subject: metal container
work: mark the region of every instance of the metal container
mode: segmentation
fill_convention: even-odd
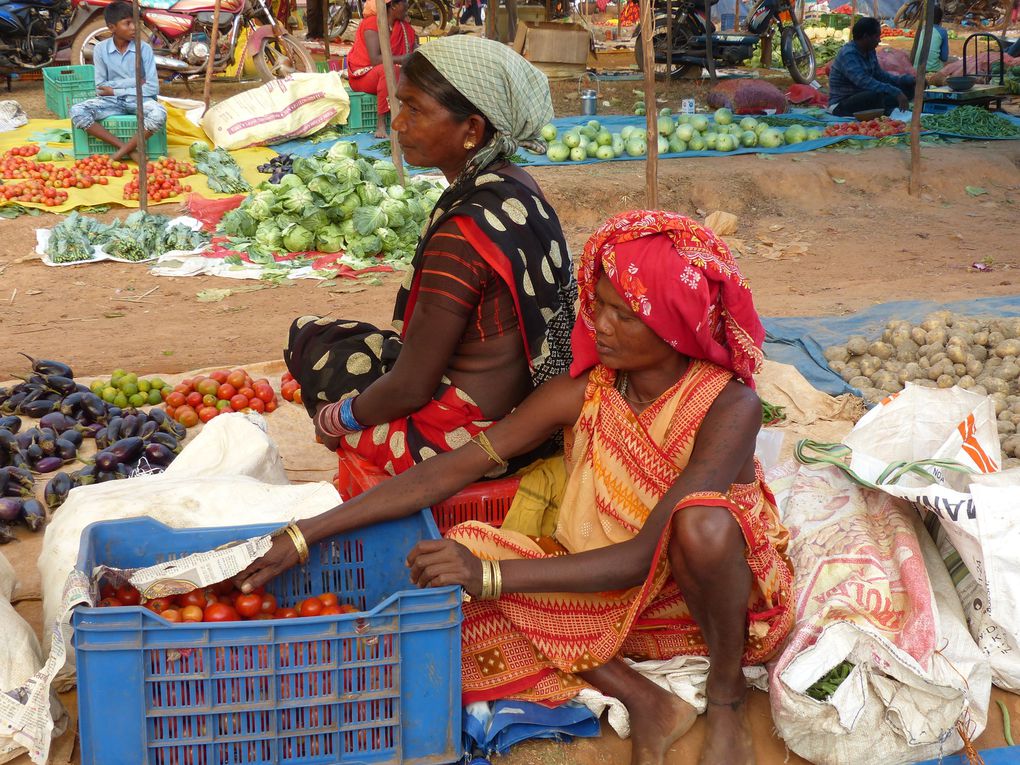
[[[587,116],[595,116],[597,113],[597,108],[599,96],[599,82],[588,73],[584,73],[579,79],[579,92],[581,100],[582,115]],[[593,82],[596,88],[585,87],[586,85],[590,86]]]

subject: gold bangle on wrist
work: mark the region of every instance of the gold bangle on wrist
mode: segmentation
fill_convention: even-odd
[[[298,527],[296,523],[291,523],[285,528],[294,545],[298,555],[299,563],[303,564],[307,562],[309,558],[309,549],[303,534]]]
[[[502,589],[502,580],[500,562],[499,560],[489,562],[491,563],[493,575],[493,588],[492,599],[495,600],[500,598]]]
[[[482,577],[481,590],[479,595],[479,599],[484,600],[490,599],[492,574],[487,560],[481,560]]]

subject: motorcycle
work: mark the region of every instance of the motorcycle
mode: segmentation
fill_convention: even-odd
[[[220,4],[219,31],[214,58],[214,72],[222,72],[235,63],[235,53],[242,31],[249,31],[246,51],[253,59],[256,70],[263,81],[268,82],[295,72],[315,72],[314,62],[299,40],[286,32],[285,21],[290,13],[289,2],[283,0],[275,15],[265,0],[222,0]],[[143,36],[153,49],[157,70],[187,78],[204,74],[209,56],[214,14],[214,0],[141,0]],[[72,26],[71,64],[91,64],[94,46],[111,35],[102,15],[103,9],[115,0],[74,0],[78,6]]]
[[[942,0],[940,5],[943,10],[943,22],[960,24],[966,22],[986,22],[988,26],[995,27],[1001,25],[1011,11],[1012,5],[1011,0]],[[909,29],[919,25],[923,18],[924,8],[923,0],[908,0],[897,11],[894,17],[894,27],[901,29]]]
[[[444,30],[454,13],[446,0],[409,0],[408,5],[407,20],[414,27],[420,30],[425,30],[435,25],[440,30]],[[329,6],[328,31],[331,39],[339,39],[347,29],[355,12],[360,19],[364,17],[364,5],[366,1],[374,4],[375,0],[339,0],[339,2],[331,2]]]
[[[743,34],[718,33],[710,19],[706,18],[704,4],[698,0],[674,0],[672,20],[668,19],[667,4],[662,0],[656,0],[653,27],[651,35],[656,70],[671,78],[698,75],[708,64],[707,44],[710,35],[713,61],[715,65],[735,66],[752,57],[754,44],[771,38],[778,29],[780,34],[782,60],[796,83],[809,84],[814,80],[816,71],[815,54],[811,43],[800,23],[791,0],[760,0],[749,13]],[[635,52],[638,68],[643,70],[642,41],[645,32],[639,25],[635,34]],[[670,25],[672,23],[672,71],[667,71],[667,54]],[[719,0],[711,0],[711,5],[716,5]]]
[[[0,2],[0,71],[13,71],[37,69],[48,66],[53,62],[58,46],[57,40],[64,27],[70,7],[68,0],[16,0],[6,3]]]

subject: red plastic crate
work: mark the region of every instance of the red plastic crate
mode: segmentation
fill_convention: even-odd
[[[432,510],[441,535],[457,524],[470,520],[476,520],[499,527],[508,513],[520,483],[520,477],[512,476],[506,478],[472,484],[449,499],[434,506]],[[334,482],[342,498],[346,501],[381,483],[390,477],[386,472],[359,456],[338,451],[339,463]]]

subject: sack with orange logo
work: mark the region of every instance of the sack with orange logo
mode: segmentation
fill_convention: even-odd
[[[883,401],[862,417],[842,444],[822,444],[806,441],[798,445],[798,459],[806,464],[833,463],[858,483],[911,502],[923,516],[955,583],[973,637],[989,657],[996,686],[1020,692],[1020,544],[1020,515],[1016,512],[1020,495],[1020,469],[1003,471],[993,399],[956,387],[944,389],[908,385],[904,391]]]

